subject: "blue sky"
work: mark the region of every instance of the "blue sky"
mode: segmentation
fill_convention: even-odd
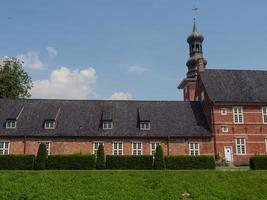
[[[254,1],[223,1],[209,0],[201,1],[185,0],[181,1],[175,0],[61,0],[52,1],[30,0],[25,1],[11,0],[1,1],[0,21],[1,25],[0,40],[0,57],[7,56],[17,56],[25,60],[25,69],[33,78],[35,85],[33,92],[33,98],[62,98],[85,99],[117,99],[124,98],[148,100],[182,100],[182,94],[176,88],[179,82],[184,78],[187,69],[185,64],[188,58],[188,47],[186,40],[192,29],[193,5],[196,4],[199,8],[197,15],[197,26],[204,36],[204,55],[208,61],[207,68],[248,69],[267,69],[266,59],[267,51],[267,27],[266,23],[267,15],[266,9],[267,1],[262,0]]]

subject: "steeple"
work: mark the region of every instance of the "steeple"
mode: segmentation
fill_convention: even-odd
[[[198,60],[203,58],[204,68],[207,63],[206,59],[203,57],[202,44],[204,40],[204,37],[197,29],[196,23],[194,18],[192,33],[188,36],[187,41],[189,45],[189,56],[190,56],[186,64],[188,68],[187,77],[187,78],[191,78],[195,79],[197,77],[198,69]]]

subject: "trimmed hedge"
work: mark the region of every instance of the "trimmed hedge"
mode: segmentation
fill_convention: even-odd
[[[33,155],[1,155],[0,158],[0,169],[3,170],[33,170],[34,168],[34,164],[35,156]]]
[[[106,168],[109,169],[152,169],[153,167],[153,157],[149,155],[107,155],[106,158]]]
[[[165,167],[165,159],[164,161],[163,151],[161,145],[159,145],[156,147],[156,151],[154,157],[154,161],[153,165],[154,169],[164,169]]]
[[[166,159],[166,168],[169,169],[215,169],[215,159],[211,156],[168,156],[164,159]]]
[[[46,146],[44,143],[41,143],[39,146],[37,154],[35,161],[35,169],[38,170],[44,170],[46,165],[46,161],[48,154]]]
[[[97,151],[96,164],[96,168],[99,169],[104,169],[106,168],[106,164],[104,148],[103,144],[100,144]]]
[[[49,155],[46,161],[46,169],[93,169],[95,166],[95,155]]]
[[[267,169],[267,156],[254,156],[250,158],[249,164],[250,168],[254,170],[263,169]]]

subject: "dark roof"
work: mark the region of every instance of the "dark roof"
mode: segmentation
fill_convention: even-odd
[[[254,103],[258,103],[267,102],[267,71],[245,70],[226,70],[208,69],[200,75],[202,81],[210,99],[214,102],[242,102],[247,103],[249,102]]]
[[[32,99],[24,100],[14,100],[0,99],[0,136],[37,136],[72,137],[86,136],[91,137],[164,137],[168,136],[179,137],[210,137],[211,133],[208,128],[205,118],[201,110],[201,105],[197,102],[160,101],[127,101],[77,100],[36,100]],[[6,129],[4,125],[9,113],[16,109],[17,105],[25,107],[17,120],[17,129]],[[138,114],[139,110],[147,112],[143,117],[151,122],[151,130],[142,132],[139,128],[139,119]],[[115,127],[111,130],[102,130],[101,125],[102,118],[106,111],[112,115],[107,114],[107,118],[111,118]],[[48,118],[53,118],[57,112],[56,125],[56,129],[52,130],[45,130],[43,127],[44,121]]]

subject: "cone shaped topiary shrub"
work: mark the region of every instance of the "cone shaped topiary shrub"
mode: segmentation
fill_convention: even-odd
[[[46,160],[48,155],[46,146],[44,143],[41,143],[39,146],[38,152],[35,160],[35,169],[38,170],[44,170],[46,166]]]
[[[163,151],[161,145],[159,145],[156,147],[156,151],[154,155],[154,169],[164,169],[165,167],[165,161],[163,155]]]
[[[106,161],[105,157],[104,148],[103,144],[100,144],[98,149],[97,151],[96,164],[96,168],[99,169],[105,169],[106,167]]]

